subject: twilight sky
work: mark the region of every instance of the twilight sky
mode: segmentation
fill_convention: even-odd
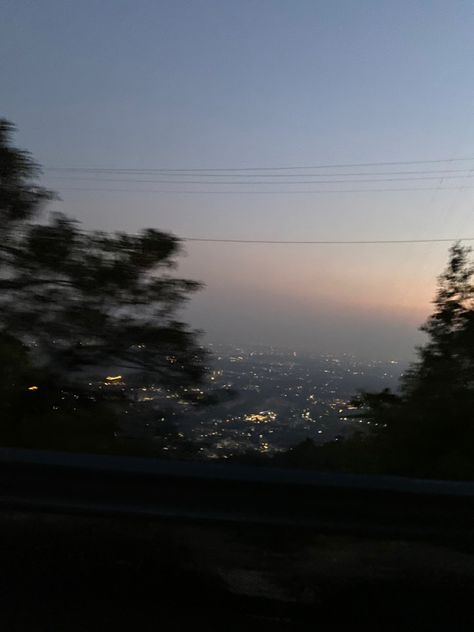
[[[406,239],[473,236],[474,160],[416,165],[292,171],[280,178],[252,177],[271,184],[248,184],[252,172],[232,173],[202,178],[211,184],[167,184],[163,175],[103,175],[54,171],[51,167],[89,167],[122,169],[200,169],[323,165],[464,158],[474,158],[473,64],[474,58],[474,3],[470,0],[317,0],[74,0],[2,0],[0,28],[0,114],[18,124],[17,144],[29,149],[45,168],[44,183],[60,192],[62,201],[52,206],[80,219],[85,227],[134,231],[149,226],[173,231],[179,236],[309,240]],[[413,344],[422,340],[416,329],[428,314],[437,276],[446,262],[448,244],[346,245],[273,245],[188,243],[179,273],[204,281],[207,288],[194,298],[184,314],[191,324],[206,331],[210,340],[243,343],[258,342],[378,358],[410,358]],[[346,173],[365,173],[362,179],[381,178],[372,174],[425,170],[422,180],[324,184],[287,184],[293,174],[328,175],[328,179],[343,180]]]

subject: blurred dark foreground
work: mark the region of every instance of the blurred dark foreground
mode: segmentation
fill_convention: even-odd
[[[120,459],[116,468],[111,457],[99,467],[99,457],[73,457],[69,466],[66,456],[6,453],[0,454],[0,560],[2,569],[0,590],[2,630],[155,630],[161,626],[170,631],[196,628],[242,630],[332,629],[338,625],[363,626],[367,629],[471,629],[474,622],[471,603],[474,586],[473,498],[469,486],[415,483],[410,493],[409,482],[384,481],[374,485],[356,477],[315,477],[304,484],[305,473],[285,483],[278,471],[259,474],[250,468],[227,468],[227,480],[217,480],[219,469],[179,468],[173,476],[173,466]],[[272,513],[271,508],[280,498],[280,507]]]

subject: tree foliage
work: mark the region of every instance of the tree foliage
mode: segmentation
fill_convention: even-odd
[[[150,228],[135,235],[82,230],[78,223],[62,214],[55,214],[46,220],[42,215],[45,204],[55,196],[36,182],[41,171],[29,154],[14,147],[12,143],[13,125],[0,119],[0,334],[3,338],[3,355],[11,358],[12,367],[22,365],[25,375],[48,376],[65,398],[81,393],[84,401],[90,399],[90,388],[84,396],[85,377],[93,383],[112,371],[127,372],[145,383],[152,383],[173,390],[183,396],[204,379],[206,353],[199,343],[197,334],[178,318],[178,310],[193,292],[201,286],[197,282],[175,277],[173,273],[181,247],[179,240],[172,235]],[[9,380],[11,396],[15,390],[14,382]],[[23,383],[17,374],[16,383]],[[60,407],[63,412],[66,406],[63,402]]]
[[[446,269],[440,277],[432,314],[421,328],[428,336],[427,343],[417,349],[418,358],[402,378],[399,395],[386,390],[380,393],[363,393],[355,400],[365,420],[371,422],[372,434],[364,440],[370,447],[380,470],[424,476],[457,477],[474,477],[474,268],[469,256],[471,250],[458,243],[451,248],[449,261]]]

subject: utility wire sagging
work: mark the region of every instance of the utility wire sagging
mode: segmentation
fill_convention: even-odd
[[[296,170],[321,169],[326,169],[368,167],[380,167],[404,165],[438,164],[445,163],[447,164],[459,162],[474,162],[474,157],[455,157],[453,158],[445,158],[421,160],[387,161],[348,163],[338,163],[309,165],[262,167],[253,166],[249,167],[220,167],[216,168],[212,167],[188,168],[117,168],[109,167],[105,168],[93,167],[62,167],[52,166],[45,168],[45,171],[80,171],[103,172],[145,172],[174,173],[204,172],[247,171],[278,171],[285,170],[292,171]]]
[[[358,244],[362,245],[375,244],[413,244],[436,243],[454,243],[464,241],[474,241],[474,237],[439,238],[427,239],[409,239],[351,240],[265,240],[214,238],[183,237],[181,241],[192,242],[223,243],[244,244],[266,244],[270,245],[275,244],[312,245],[343,245]]]

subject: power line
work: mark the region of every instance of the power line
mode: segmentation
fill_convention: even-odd
[[[406,181],[428,181],[439,180],[440,176],[391,177],[389,178],[365,179],[350,180],[346,179],[334,180],[300,180],[271,182],[265,181],[219,181],[219,182],[204,180],[163,180],[119,178],[110,179],[112,178],[72,177],[52,176],[53,179],[72,179],[78,181],[90,180],[98,182],[114,182],[121,183],[125,182],[142,183],[169,184],[201,184],[218,186],[227,185],[259,185],[263,184],[267,185],[298,184],[346,184],[369,183],[385,182]],[[453,175],[443,176],[443,179],[472,179],[474,174],[468,175]]]
[[[60,167],[54,166],[46,167],[45,170],[52,171],[86,171],[143,172],[143,171],[168,173],[173,172],[206,172],[214,171],[218,172],[229,171],[266,171],[322,169],[335,168],[376,167],[403,165],[408,165],[465,162],[470,162],[474,161],[474,157],[459,157],[457,158],[449,158],[422,160],[396,161],[381,161],[361,163],[338,163],[311,165],[307,165],[263,167],[229,167],[187,168],[161,168],[131,169],[88,167]]]
[[[361,193],[401,192],[424,191],[437,191],[458,190],[461,188],[464,190],[474,189],[474,186],[437,187],[433,186],[429,187],[410,187],[388,188],[370,188],[348,189],[312,189],[260,191],[236,190],[228,190],[224,191],[212,190],[198,190],[172,189],[166,190],[110,188],[94,187],[68,187],[60,187],[60,191],[110,192],[108,193],[146,193],[157,194],[212,195],[269,195],[292,194],[328,194]]]
[[[474,241],[474,237],[439,238],[429,239],[410,239],[362,240],[264,240],[242,239],[212,238],[181,237],[181,241],[192,242],[216,243],[251,244],[266,244],[270,245],[275,244],[312,245],[343,245],[358,244],[362,245],[367,244],[411,244],[434,243],[452,243],[460,241]]]
[[[417,175],[436,174],[439,178],[444,178],[446,174],[460,173],[463,174],[472,174],[473,168],[468,169],[415,170],[401,171],[374,171],[352,172],[321,173],[317,174],[307,173],[275,173],[271,174],[265,173],[249,173],[245,174],[239,173],[217,173],[207,172],[198,174],[194,174],[186,172],[180,173],[167,173],[166,176],[175,178],[190,177],[199,178],[206,177],[219,178],[228,177],[237,178],[241,177],[254,178],[276,178],[315,177],[319,178],[324,177],[349,177],[372,176]],[[154,171],[144,170],[129,171],[125,170],[110,171],[96,170],[77,170],[81,173],[91,173],[91,175],[78,177],[74,175],[56,176],[49,176],[50,178],[61,179],[71,179],[80,180],[82,179],[107,181],[101,176],[116,175],[141,175],[145,176],[149,175],[153,175]],[[117,179],[109,181],[121,181]]]

